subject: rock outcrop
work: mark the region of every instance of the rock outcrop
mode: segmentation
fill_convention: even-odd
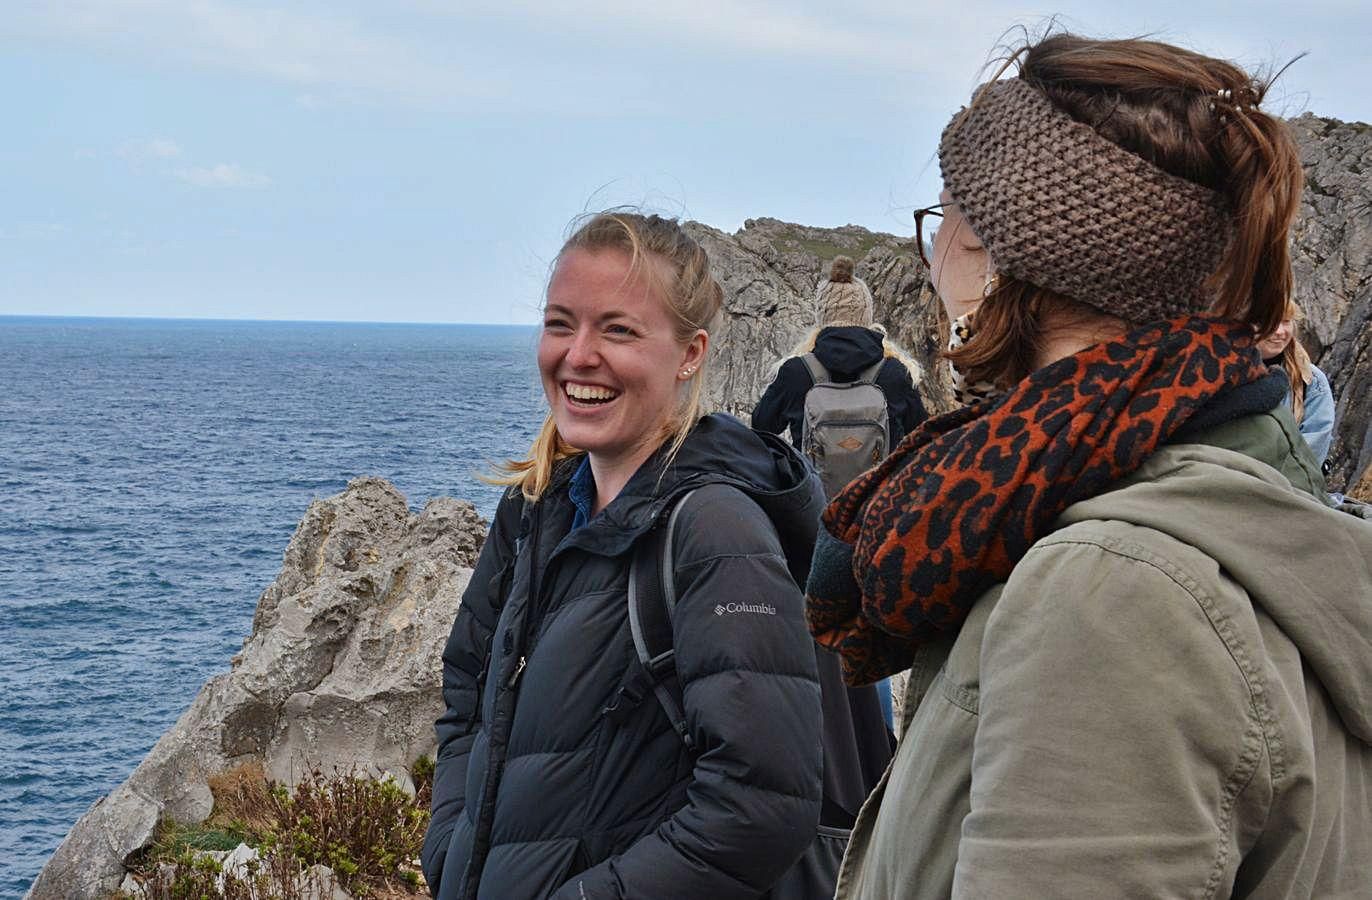
[[[1360,474],[1372,470],[1372,125],[1347,123],[1306,114],[1290,121],[1301,148],[1307,186],[1293,237],[1296,294],[1307,316],[1300,334],[1313,359],[1329,376],[1337,402],[1337,429],[1330,457],[1332,487],[1351,486]]]
[[[82,900],[106,897],[122,883],[125,859],[148,842],[160,819],[201,822],[211,813],[212,798],[206,777],[243,761],[259,760],[273,779],[289,784],[312,768],[391,775],[408,785],[410,764],[434,750],[433,722],[441,712],[440,654],[485,534],[485,524],[470,504],[441,497],[413,516],[402,494],[382,479],[358,478],[341,494],[311,504],[287,548],[281,573],[259,598],[252,631],[229,671],[208,681],[185,713],[161,739],[123,785],[95,804],[76,824],[29,891],[33,900]]]
[[[910,240],[849,225],[834,229],[815,228],[764,218],[748,220],[734,236],[694,222],[687,226],[709,253],[726,295],[723,323],[715,336],[715,351],[705,397],[710,405],[746,419],[781,362],[814,330],[813,296],[833,257],[842,254],[857,260],[856,273],[873,291],[877,319],[887,327],[889,336],[909,352],[923,370],[920,385],[927,409],[940,412],[951,407],[951,390],[937,356],[946,333],[938,303],[928,283],[927,273]]]

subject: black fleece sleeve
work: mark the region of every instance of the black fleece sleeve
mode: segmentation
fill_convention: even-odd
[[[435,725],[438,745],[435,767],[430,820],[421,853],[422,870],[431,892],[436,895],[453,827],[464,808],[468,758],[480,721],[481,681],[490,653],[490,644],[502,602],[505,570],[512,561],[514,538],[519,526],[523,500],[515,490],[503,497],[464,594],[443,654],[442,690],[446,709]]]
[[[761,509],[738,490],[720,485],[702,488],[682,511],[675,543],[679,600],[673,620],[676,667],[683,687],[685,715],[699,751],[684,807],[624,852],[578,874],[554,895],[555,900],[600,900],[653,897],[657,900],[727,900],[759,897],[796,861],[816,836],[822,794],[821,703],[814,649],[803,619],[803,597],[789,574],[775,530]]]
[[[754,429],[779,434],[789,429],[791,440],[794,446],[799,443],[800,417],[803,413],[805,396],[811,386],[811,379],[803,361],[798,357],[792,357],[783,363],[772,383],[767,387],[752,413],[751,424]]]

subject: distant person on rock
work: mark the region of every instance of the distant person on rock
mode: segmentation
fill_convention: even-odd
[[[422,854],[423,872],[434,896],[443,900],[609,900],[613,898],[793,898],[830,896],[846,837],[820,829],[844,772],[830,763],[821,747],[823,682],[843,691],[835,657],[824,666],[803,622],[801,593],[824,496],[800,454],[774,436],[753,431],[730,417],[699,412],[711,333],[724,297],[703,250],[674,220],[615,211],[595,215],[578,228],[558,254],[547,289],[537,360],[550,412],[527,456],[506,464],[501,481],[511,486],[501,501],[443,653],[444,714],[439,722],[432,816]],[[863,785],[840,803],[850,824],[867,792]],[[815,867],[828,872],[826,884],[812,885]]]
[[[815,300],[815,328],[782,364],[752,413],[752,427],[775,433],[789,432],[791,442],[810,458],[825,485],[826,494],[832,496],[857,475],[876,464],[908,433],[927,417],[913,377],[918,367],[886,340],[884,331],[874,327],[873,297],[866,283],[854,277],[854,260],[841,254],[832,261],[828,279],[818,285]],[[849,698],[856,721],[870,723],[868,688],[849,688]],[[890,682],[884,679],[875,687],[886,731],[894,728]],[[867,727],[864,745],[876,748],[886,743],[886,737]]]
[[[973,311],[960,346],[947,356],[969,385],[989,384],[995,393],[922,424],[879,466],[841,491],[826,509],[807,588],[807,621],[818,642],[841,654],[847,682],[860,686],[909,668],[905,730],[886,776],[860,813],[835,895],[838,900],[1177,897],[1367,898],[1372,881],[1372,523],[1328,504],[1324,481],[1283,401],[1290,383],[1265,363],[1258,343],[1282,326],[1292,291],[1290,234],[1306,182],[1288,123],[1261,107],[1272,81],[1222,60],[1149,39],[1101,40],[1057,32],[1019,46],[944,128],[938,153],[944,188],[932,211],[943,215],[929,254],[931,281],[951,322]]]
[[[1320,465],[1324,465],[1327,459],[1335,425],[1335,402],[1327,376],[1314,364],[1295,333],[1295,327],[1303,315],[1298,305],[1293,302],[1288,305],[1285,315],[1275,331],[1257,343],[1267,365],[1281,368],[1291,383],[1284,402],[1299,425],[1299,430]]]
[[[839,384],[852,384],[867,375],[884,397],[889,428],[885,448],[887,452],[927,416],[913,378],[918,367],[886,339],[885,332],[874,325],[873,298],[867,284],[853,276],[854,260],[840,255],[832,261],[828,279],[818,285],[814,304],[815,327],[780,367],[751,414],[754,428],[775,433],[788,432],[793,445],[807,451],[805,445],[806,397],[816,384],[830,381]]]

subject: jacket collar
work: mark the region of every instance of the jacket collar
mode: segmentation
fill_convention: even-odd
[[[754,431],[729,415],[713,414],[701,419],[670,464],[665,466],[666,445],[641,466],[617,497],[587,524],[564,537],[555,552],[574,547],[599,555],[616,556],[626,552],[640,536],[654,526],[675,499],[686,492],[708,484],[727,484],[739,489],[762,507],[774,524],[793,567],[808,568],[810,550],[824,501],[822,488],[803,457],[779,437]],[[578,456],[561,463],[541,503],[570,503],[566,488],[582,457]]]

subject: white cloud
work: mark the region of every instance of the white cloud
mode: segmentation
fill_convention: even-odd
[[[499,103],[501,111],[570,113],[586,117],[608,109],[621,113],[646,106],[672,110],[751,86],[745,82],[759,61],[832,74],[836,84],[856,73],[860,89],[904,91],[928,111],[949,111],[966,100],[993,45],[1017,22],[1036,30],[1046,19],[1022,0],[846,0],[554,0],[307,0],[49,0],[15,5],[0,20],[0,43],[74,45],[135,58],[154,67],[185,66],[237,73],[286,84],[302,109],[319,109],[358,99],[443,107],[477,101]],[[1067,25],[1090,34],[1156,34],[1212,52],[1260,61],[1310,47],[1315,53],[1283,82],[1342,113],[1366,119],[1364,97],[1348,87],[1372,78],[1372,67],[1358,42],[1367,29],[1368,15],[1350,0],[1313,0],[1297,7],[1284,0],[1252,0],[1248,15],[1236,18],[1228,5],[1187,0],[1134,0],[1106,6],[1081,0],[1058,0]],[[642,71],[646,50],[661,67]],[[776,93],[785,94],[785,74],[777,74]]]
[[[440,53],[443,48],[391,35],[356,18],[337,12],[334,4],[265,7],[252,3],[223,0],[53,0],[39,4],[23,4],[0,19],[0,38],[8,35],[30,44],[35,40],[91,45],[160,62],[171,62],[244,73],[301,86],[376,93],[407,100],[440,100],[494,94],[490,80],[475,67],[462,65],[462,53]]]
[[[157,137],[155,138],[126,141],[116,149],[116,154],[122,158],[133,162],[167,160],[182,156],[182,148],[175,142],[166,138]]]
[[[126,141],[115,148],[114,155],[126,161],[135,172],[150,171],[198,186],[209,188],[258,188],[268,186],[272,181],[266,175],[248,170],[236,163],[220,163],[213,165],[194,165],[178,142],[164,137]],[[90,151],[77,151],[77,158],[94,158],[95,154]],[[177,161],[181,166],[173,168]]]
[[[170,62],[243,73],[296,86],[305,108],[317,108],[335,97],[378,97],[430,105],[471,99],[511,101],[524,108],[568,108],[568,98],[583,110],[592,91],[618,94],[585,70],[588,57],[596,68],[616,65],[615,54],[660,45],[680,62],[708,53],[710,66],[768,57],[905,73],[931,71],[925,62],[935,41],[944,50],[969,28],[959,9],[943,13],[920,11],[912,26],[902,6],[877,0],[854,0],[856,7],[749,0],[537,0],[397,0],[379,16],[377,6],[356,2],[306,2],[268,7],[259,0],[54,0],[24,5],[0,21],[0,37],[90,45],[160,63]],[[536,36],[566,46],[567,52],[544,53],[529,38]]]
[[[263,187],[271,183],[267,176],[249,171],[234,163],[221,163],[210,167],[191,167],[178,170],[175,174],[178,179],[197,186],[211,188],[254,188]]]
[[[479,11],[487,16],[515,20],[525,28],[560,33],[581,33],[603,44],[624,47],[644,46],[644,38],[674,47],[684,43],[716,51],[807,59],[815,63],[832,62],[906,71],[920,69],[920,46],[937,39],[941,46],[967,29],[961,10],[913,9],[911,3],[783,3],[764,0],[615,0],[470,0],[459,7],[437,0],[410,0],[410,6],[430,14],[454,16]],[[920,27],[905,27],[909,21],[891,22],[911,16]]]

